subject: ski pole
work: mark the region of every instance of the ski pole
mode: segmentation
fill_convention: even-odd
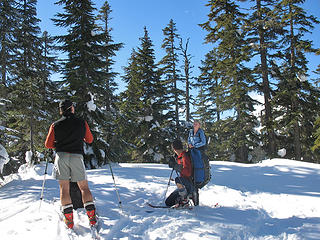
[[[165,202],[165,198],[169,187],[170,185],[170,183],[174,169],[172,169],[168,182],[166,190],[164,194],[163,201],[164,202]]]
[[[112,177],[114,184],[114,186],[118,199],[119,208],[122,210],[123,210],[122,208],[122,204],[121,202],[119,193],[117,187],[114,176],[110,161],[109,162],[109,158],[108,160],[109,166]]]
[[[45,169],[44,178],[43,180],[41,193],[40,198],[40,203],[39,210],[40,212],[41,205],[43,198],[44,192],[44,188],[46,179],[48,164],[48,157],[46,160],[46,164]]]

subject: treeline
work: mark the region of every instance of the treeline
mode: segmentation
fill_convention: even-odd
[[[305,33],[311,33],[314,26],[319,23],[315,17],[307,14],[303,7],[304,0],[253,0],[249,9],[240,8],[238,0],[207,0],[208,20],[198,25],[206,32],[205,42],[211,46],[211,50],[203,57],[199,76],[195,76],[189,46],[192,42],[187,36],[181,37],[173,19],[164,27],[162,45],[155,47],[146,27],[140,39],[140,45],[134,48],[121,76],[113,70],[114,58],[123,45],[114,41],[110,22],[112,10],[107,0],[99,10],[94,7],[93,0],[57,1],[63,10],[52,19],[55,25],[66,30],[66,35],[52,36],[47,31],[41,32],[36,14],[36,0],[1,0],[0,5],[0,68],[1,72],[0,125],[0,144],[4,146],[10,157],[9,163],[5,165],[4,174],[12,172],[25,162],[26,153],[32,154],[32,164],[48,157],[52,160],[53,152],[44,149],[44,142],[49,126],[58,116],[58,100],[68,97],[76,103],[76,112],[88,121],[95,139],[94,144],[85,146],[85,161],[88,168],[95,168],[110,161],[127,162],[165,162],[166,156],[171,154],[170,143],[176,137],[186,138],[191,119],[201,119],[208,139],[208,153],[212,160],[250,162],[277,156],[278,149],[285,149],[287,158],[307,161],[318,162],[320,145],[319,90],[316,79],[309,79],[307,53],[320,54],[319,49],[315,49],[311,41],[305,38]],[[258,93],[264,96],[264,109],[258,116],[253,114],[258,102],[252,98],[252,93]],[[119,95],[115,93],[120,79],[128,85]],[[164,52],[165,56],[157,61],[155,57],[155,50]],[[198,89],[198,96],[191,96],[190,91],[193,87]],[[315,74],[320,74],[320,66],[313,70]],[[61,78],[54,80],[58,74]]]

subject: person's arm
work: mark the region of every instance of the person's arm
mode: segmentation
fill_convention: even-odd
[[[87,122],[85,120],[85,130],[86,128],[85,132],[85,136],[84,140],[85,142],[90,144],[91,143],[93,142],[93,136],[91,132]]]
[[[193,147],[191,138],[193,137],[193,130],[191,130],[189,131],[188,140],[188,146],[189,148]]]
[[[184,155],[182,159],[183,165],[183,169],[181,171],[181,175],[187,176],[191,176],[192,170],[190,158],[185,154]]]
[[[171,156],[173,157],[170,157],[168,163],[169,167],[174,169],[175,170],[179,172],[181,172],[181,171],[183,167],[183,166],[182,164],[178,164],[175,158],[176,157]]]
[[[54,124],[52,124],[49,129],[49,131],[45,141],[45,147],[51,149],[55,148],[54,144],[55,140],[54,131]]]
[[[197,142],[194,147],[197,148],[201,147],[205,145],[206,145],[206,139],[204,133],[205,132],[201,129],[199,129],[198,132],[199,132],[200,142]]]

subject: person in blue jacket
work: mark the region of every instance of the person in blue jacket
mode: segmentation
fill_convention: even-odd
[[[199,121],[195,119],[193,123],[193,127],[190,131],[188,137],[188,146],[191,156],[193,164],[193,168],[194,172],[193,172],[195,192],[193,198],[195,199],[194,201],[195,205],[199,205],[199,194],[198,190],[197,185],[205,181],[204,162],[203,164],[202,158],[205,157],[204,150],[205,150],[206,142],[206,137]]]
[[[193,129],[190,130],[188,138],[188,145],[189,149],[195,149],[202,150],[201,148],[205,146],[206,144],[206,138],[204,132],[201,128],[201,125],[199,121],[198,120],[194,120],[193,125]]]

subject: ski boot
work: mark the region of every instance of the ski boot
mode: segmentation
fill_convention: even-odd
[[[72,229],[74,227],[73,214],[73,208],[72,204],[67,205],[63,206],[62,205],[62,209],[64,217],[64,221],[67,227],[67,228]]]
[[[172,206],[172,208],[177,209],[181,209],[185,208],[189,209],[190,207],[189,199],[187,198],[183,198],[185,199],[179,199],[176,204]]]
[[[190,194],[192,195],[191,197],[192,203],[193,201],[194,206],[198,206],[199,204],[199,189],[197,188]]]
[[[93,202],[88,202],[84,204],[87,214],[87,215],[89,219],[90,226],[95,226],[97,223],[97,219],[95,206],[94,206]]]

